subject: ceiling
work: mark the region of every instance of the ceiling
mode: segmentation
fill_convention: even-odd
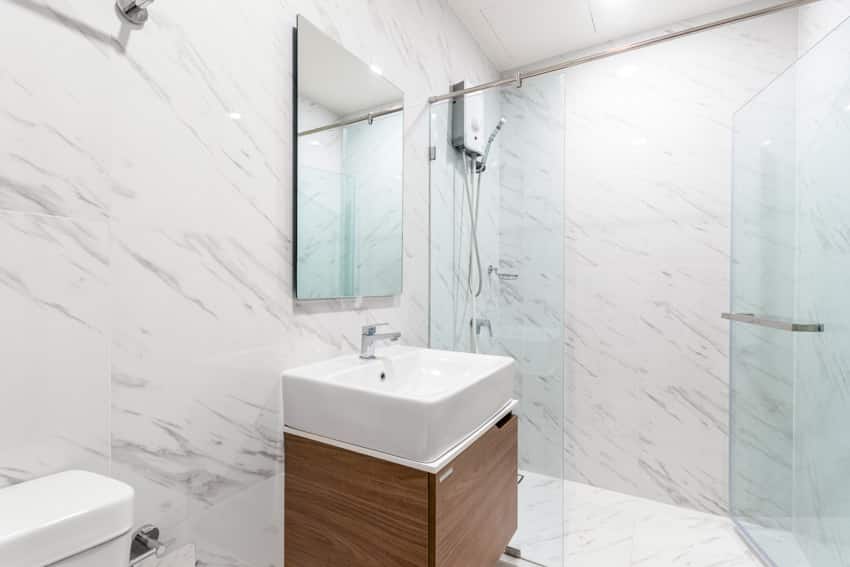
[[[404,94],[380,74],[381,70],[361,60],[343,48],[304,18],[299,16],[298,25],[298,83],[299,95],[309,99],[340,117],[353,115],[401,103]]]
[[[508,71],[573,51],[643,32],[682,20],[753,3],[746,0],[527,0],[447,0],[451,6],[499,71]]]

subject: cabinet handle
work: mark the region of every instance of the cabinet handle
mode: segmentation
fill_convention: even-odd
[[[510,412],[502,418],[496,423],[496,427],[499,429],[503,428],[510,420],[513,416],[513,412]]]

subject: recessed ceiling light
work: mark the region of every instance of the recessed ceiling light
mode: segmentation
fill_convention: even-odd
[[[317,140],[312,140],[310,143],[310,145],[315,146],[321,146],[321,142]]]
[[[764,146],[766,147],[771,145],[772,144],[772,140],[770,139],[766,139],[762,142],[762,146]]]
[[[236,112],[231,112],[227,114],[229,118],[236,121],[240,120],[242,116],[240,113]]]
[[[370,65],[370,70],[374,73],[378,75],[382,75],[383,73],[382,68],[377,65],[373,63],[373,64]]]

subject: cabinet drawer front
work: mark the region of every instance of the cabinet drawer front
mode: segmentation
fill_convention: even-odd
[[[501,555],[517,528],[517,417],[511,415],[502,420],[473,445],[438,473],[431,476],[431,507],[432,522],[430,567],[492,567]]]
[[[286,462],[285,503],[285,566],[290,567],[373,567],[377,565],[399,567],[423,567],[428,563],[429,521],[429,474],[420,471],[287,434],[285,438]]]

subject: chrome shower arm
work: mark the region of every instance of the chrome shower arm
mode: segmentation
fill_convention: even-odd
[[[116,0],[116,10],[123,19],[132,25],[140,27],[144,25],[148,18],[147,6],[153,3],[154,0]]]

